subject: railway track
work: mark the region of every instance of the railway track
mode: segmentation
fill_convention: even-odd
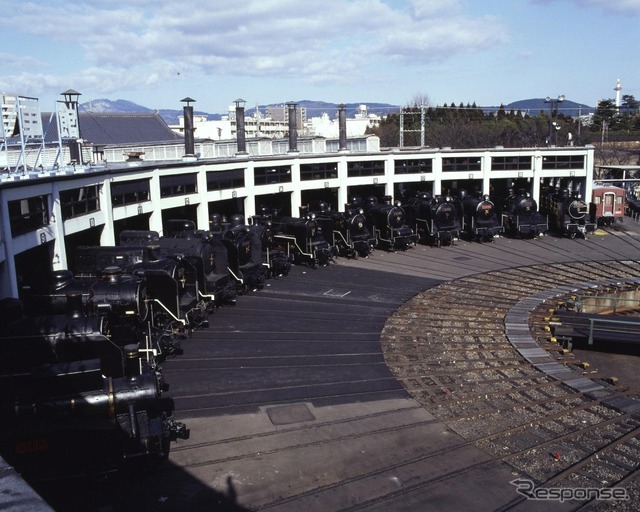
[[[610,280],[635,280],[639,274],[640,267],[636,261],[590,262],[536,266],[497,271],[464,278],[438,286],[419,294],[401,307],[386,323],[381,339],[387,364],[409,393],[433,415],[466,440],[512,467],[515,482],[521,482],[519,490],[565,488],[604,489],[630,499],[612,502],[574,499],[577,508],[591,501],[596,510],[623,509],[624,503],[639,503],[640,485],[637,479],[640,457],[640,402],[633,402],[640,394],[637,381],[596,391],[590,387],[582,392],[565,384],[581,377],[586,364],[553,343],[545,326],[550,306],[569,298],[569,292],[541,303],[529,316],[531,335],[552,360],[575,372],[558,376],[546,374],[527,361],[510,341],[503,323],[509,312],[523,297],[552,289],[584,286],[584,292],[594,293],[594,283],[604,282],[609,294],[617,287]],[[503,509],[519,508],[527,500],[523,495]],[[613,398],[626,405],[628,410],[612,408]]]
[[[184,342],[185,354],[163,365],[180,417],[192,431],[191,439],[174,445],[167,466],[155,473],[82,490],[96,505],[76,510],[125,511],[135,510],[324,511],[394,512],[431,509],[528,510],[561,504],[529,500],[517,491],[541,492],[569,488],[602,489],[623,491],[629,500],[565,499],[562,510],[636,510],[640,499],[637,470],[640,459],[639,414],[629,406],[639,395],[633,382],[606,383],[609,372],[591,373],[581,352],[566,352],[548,337],[549,304],[559,304],[576,290],[603,281],[613,289],[620,282],[640,276],[640,263],[635,261],[640,241],[635,235],[615,235],[586,241],[547,238],[539,240],[500,240],[492,244],[463,244],[441,249],[420,247],[402,254],[378,253],[365,260],[345,261],[313,272],[297,267],[285,279],[273,281],[261,292],[243,296],[233,308],[224,308],[212,315],[210,326]],[[518,348],[512,332],[524,332],[540,353],[563,371],[547,374]],[[508,319],[526,303],[525,319],[510,332]]]

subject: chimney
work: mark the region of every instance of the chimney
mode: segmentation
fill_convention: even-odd
[[[297,104],[294,102],[287,102],[288,112],[288,119],[289,141],[289,152],[291,153],[298,152],[297,143]]]
[[[338,114],[339,136],[339,151],[347,151],[347,140],[346,117],[346,111],[345,104],[340,104],[338,107]]]
[[[237,147],[237,155],[247,155],[246,146],[245,119],[245,107],[246,101],[241,98],[234,100],[235,105],[236,123]]]
[[[190,157],[194,156],[195,151],[194,144],[194,134],[193,107],[189,104],[196,101],[188,96],[180,101],[186,104],[183,108],[184,126],[185,156]]]
[[[82,164],[82,141],[80,133],[79,118],[79,99],[80,93],[72,89],[70,89],[60,94],[64,97],[63,105],[64,103],[64,117],[62,120],[60,109],[57,114],[58,118],[59,130],[65,132],[60,134],[60,137],[65,139],[69,148],[71,164]]]

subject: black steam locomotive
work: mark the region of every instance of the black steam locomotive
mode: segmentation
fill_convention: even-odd
[[[512,236],[527,238],[531,238],[539,236],[545,233],[548,229],[548,218],[538,211],[538,206],[536,201],[531,196],[531,194],[523,190],[512,191],[504,201],[503,212],[503,222],[506,233]]]
[[[193,221],[180,221],[172,221],[168,231],[169,235],[160,237],[157,231],[135,230],[126,230],[121,233],[119,241],[121,246],[141,245],[147,246],[152,239],[162,255],[169,258],[182,259],[189,263],[196,273],[195,292],[197,298],[206,302],[208,312],[218,306],[235,303],[237,292],[235,279],[230,275],[228,252],[220,237],[214,237],[209,231],[196,231]]]
[[[43,292],[30,294],[24,297],[24,308],[29,316],[42,316],[67,314],[69,309],[69,297],[75,297],[84,313],[97,316],[112,339],[121,340],[120,345],[142,338],[147,339],[148,349],[148,357],[160,361],[167,357],[182,354],[181,344],[187,322],[181,318],[178,301],[178,282],[164,270],[149,269],[139,273],[124,273],[119,266],[107,266],[95,275],[76,276],[69,270],[51,272],[49,288]]]
[[[297,218],[289,216],[281,216],[274,214],[272,218],[272,227],[274,235],[274,246],[285,253],[294,264],[303,264],[315,269],[319,266],[325,266],[332,262],[336,254],[335,247],[325,240],[314,214],[306,212],[306,207],[301,209],[301,216]]]
[[[243,294],[251,290],[262,289],[268,273],[262,263],[262,247],[260,238],[245,222],[244,216],[240,214],[234,214],[230,218],[228,223],[221,214],[213,214],[210,219],[210,230],[214,238],[220,239],[227,250],[227,256],[229,263],[229,271],[236,283],[238,293]]]
[[[563,188],[548,193],[545,197],[544,205],[554,231],[560,234],[568,236],[573,240],[577,235],[586,239],[587,234],[592,233],[596,230],[597,224],[591,221],[589,211],[589,207],[583,199],[580,193],[569,188]]]
[[[438,195],[433,197],[427,192],[419,192],[413,197],[408,198],[405,203],[405,208],[409,225],[415,230],[419,237],[419,241],[426,244],[439,246],[443,245],[451,245],[459,238],[461,226],[460,215],[460,209],[451,196],[444,196]]]
[[[354,208],[362,207],[364,211],[368,228],[375,240],[376,246],[392,251],[400,250],[405,251],[415,246],[418,240],[418,237],[415,232],[407,223],[407,216],[405,210],[401,205],[400,201],[392,202],[391,196],[385,196],[380,204],[375,196],[369,196],[364,204],[361,199],[355,197],[350,200],[350,204]]]
[[[310,212],[314,214],[325,240],[336,249],[337,255],[349,258],[368,257],[375,247],[376,241],[369,231],[363,209],[354,207],[346,203],[344,212],[331,211],[330,205],[322,200],[309,204]]]
[[[169,256],[161,249],[157,238],[153,243],[149,242],[149,236],[153,236],[153,231],[140,238],[148,244],[144,246],[83,246],[76,248],[74,269],[77,282],[86,281],[90,287],[93,279],[110,276],[116,272],[122,277],[135,281],[156,282],[162,277],[162,286],[150,284],[151,290],[154,307],[151,320],[152,324],[158,328],[164,327],[169,331],[176,329],[180,323],[187,329],[192,330],[206,325],[208,321],[208,310],[213,297],[204,295],[199,285],[205,280],[201,262],[192,260],[176,255]],[[125,237],[129,236],[127,231],[123,233]]]
[[[289,273],[291,266],[291,262],[289,256],[281,249],[276,247],[274,243],[271,215],[264,208],[259,215],[255,215],[250,218],[250,223],[249,228],[256,238],[260,245],[262,266],[266,269],[266,278],[284,276]]]
[[[471,239],[481,241],[491,241],[497,236],[505,232],[502,223],[502,219],[493,201],[491,201],[489,195],[484,195],[480,193],[472,194],[461,193],[460,202],[462,213],[462,233]]]
[[[45,475],[67,471],[97,474],[132,467],[139,470],[167,457],[171,441],[190,435],[184,425],[172,419],[173,401],[165,395],[167,386],[154,359],[148,355],[154,352],[146,337],[126,323],[110,323],[114,316],[102,314],[100,306],[108,302],[86,302],[80,294],[68,294],[66,313],[61,311],[59,298],[52,299],[53,313],[44,315],[30,315],[20,299],[3,299],[0,304],[0,451],[6,460],[24,474]],[[116,303],[114,292],[111,303]]]

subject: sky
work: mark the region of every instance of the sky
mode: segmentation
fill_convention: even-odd
[[[193,97],[195,110],[223,114],[236,98],[247,101],[247,106],[309,100],[343,103],[427,104],[432,106],[455,103],[495,106],[524,99],[565,96],[569,100],[595,107],[598,99],[614,99],[617,79],[622,85],[622,93],[640,99],[640,0],[180,0],[176,2],[149,0],[0,0],[1,17],[0,46],[0,92],[39,98],[40,111],[51,111],[64,90],[73,89],[81,93],[80,101],[124,99],[152,109],[182,109],[182,98]]]

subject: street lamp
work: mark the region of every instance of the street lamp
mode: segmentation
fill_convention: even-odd
[[[245,109],[246,101],[243,99],[239,98],[234,101],[235,105],[236,119],[237,150],[238,154],[242,155],[246,154],[246,144],[245,121]]]
[[[554,115],[557,115],[557,105],[565,100],[565,95],[560,95],[554,99],[550,97],[546,97],[545,102],[550,104],[549,130],[548,145],[551,145],[553,130],[555,123],[552,122]],[[557,141],[557,133],[556,135],[556,143]],[[556,128],[559,129],[559,127]]]
[[[559,124],[554,121],[552,124],[553,128],[555,128],[555,144],[557,147],[558,143],[558,132],[560,131],[561,127]]]

